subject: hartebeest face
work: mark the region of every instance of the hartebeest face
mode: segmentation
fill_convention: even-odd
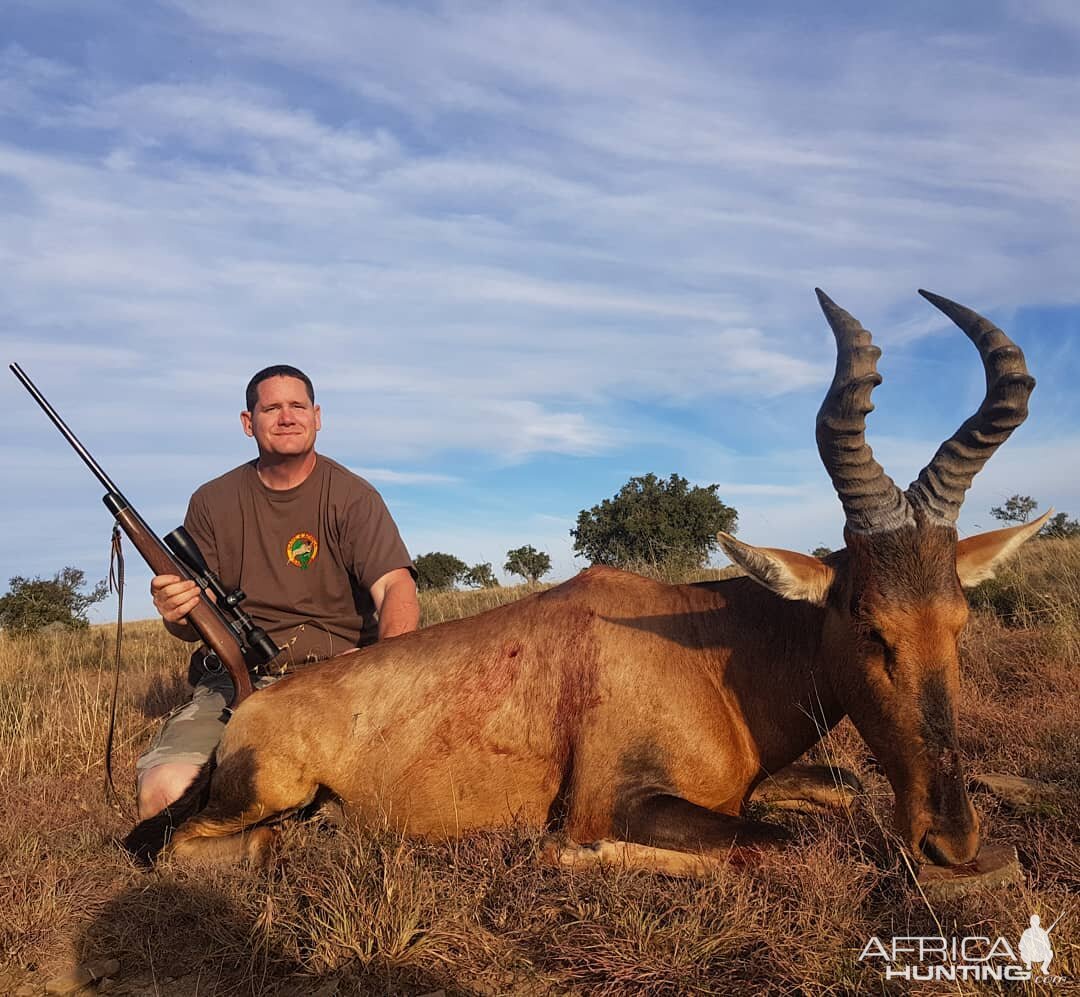
[[[723,549],[756,579],[786,598],[809,600],[826,608],[819,660],[835,695],[883,766],[896,795],[895,828],[918,858],[945,865],[970,861],[979,850],[978,821],[967,794],[956,734],[956,707],[959,687],[958,640],[969,614],[962,588],[993,576],[994,567],[1040,528],[1049,513],[1036,522],[960,540],[955,525],[962,499],[976,472],[1026,415],[1027,399],[1034,385],[1019,349],[989,321],[946,299],[920,292],[956,321],[978,347],[987,375],[987,395],[979,411],[946,442],[908,490],[900,491],[877,463],[863,437],[871,390],[882,380],[875,369],[880,351],[872,345],[869,333],[819,291],[822,307],[837,338],[837,373],[818,415],[818,448],[846,513],[846,548],[822,562],[795,552],[751,547],[722,534]]]
[[[849,536],[844,569],[838,569],[826,606],[826,630],[831,644],[825,662],[834,692],[885,769],[895,794],[895,826],[916,856],[946,865],[969,861],[978,851],[978,822],[966,792],[956,733],[956,707],[959,684],[958,638],[969,614],[956,569],[956,531],[942,526],[910,527],[879,534]]]

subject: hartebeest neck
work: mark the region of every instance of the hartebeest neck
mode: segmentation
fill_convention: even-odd
[[[756,746],[763,774],[777,771],[797,759],[843,718],[844,711],[834,690],[826,656],[831,653],[824,636],[825,609],[805,603],[783,599],[748,578],[737,578],[706,584],[721,601],[721,612],[717,612],[718,640],[725,685],[736,702],[751,743]]]

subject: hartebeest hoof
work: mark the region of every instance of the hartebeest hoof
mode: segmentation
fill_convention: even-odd
[[[337,830],[345,827],[348,819],[345,808],[341,801],[333,798],[327,798],[317,805],[312,815],[313,819],[322,823],[327,827]]]
[[[823,808],[846,808],[852,805],[857,795],[863,791],[863,786],[857,776],[848,769],[823,765],[792,765],[776,773],[758,785],[751,796],[751,800],[784,810],[816,812]]]

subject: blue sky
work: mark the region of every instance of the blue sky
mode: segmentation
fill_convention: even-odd
[[[507,549],[528,542],[551,553],[557,578],[576,572],[569,533],[579,511],[613,494],[633,474],[678,472],[737,506],[744,540],[802,550],[841,543],[842,513],[814,450],[813,418],[832,373],[833,343],[812,292],[819,285],[865,323],[885,352],[868,435],[890,475],[905,486],[981,399],[984,379],[974,348],[914,291],[925,286],[988,314],[1023,346],[1038,383],[1029,420],[977,478],[959,522],[963,533],[995,525],[987,510],[1016,491],[1080,515],[1080,405],[1075,388],[1080,370],[1080,6],[1061,2],[918,4],[349,3],[86,2],[6,0],[0,25],[0,360],[22,364],[143,514],[163,534],[179,522],[193,487],[253,455],[237,419],[249,374],[268,363],[293,362],[312,375],[325,418],[319,448],[369,478],[384,494],[414,555],[437,549],[501,567]],[[0,381],[7,427],[0,448],[10,478],[0,503],[7,540],[0,579],[79,565],[93,578],[106,574],[109,525],[99,487],[8,373]],[[148,574],[129,560],[131,614],[149,615]]]

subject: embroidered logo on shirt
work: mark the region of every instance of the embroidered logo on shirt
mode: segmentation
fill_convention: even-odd
[[[318,551],[318,541],[313,535],[307,532],[300,532],[293,536],[286,545],[286,555],[289,563],[304,570],[316,559]]]

